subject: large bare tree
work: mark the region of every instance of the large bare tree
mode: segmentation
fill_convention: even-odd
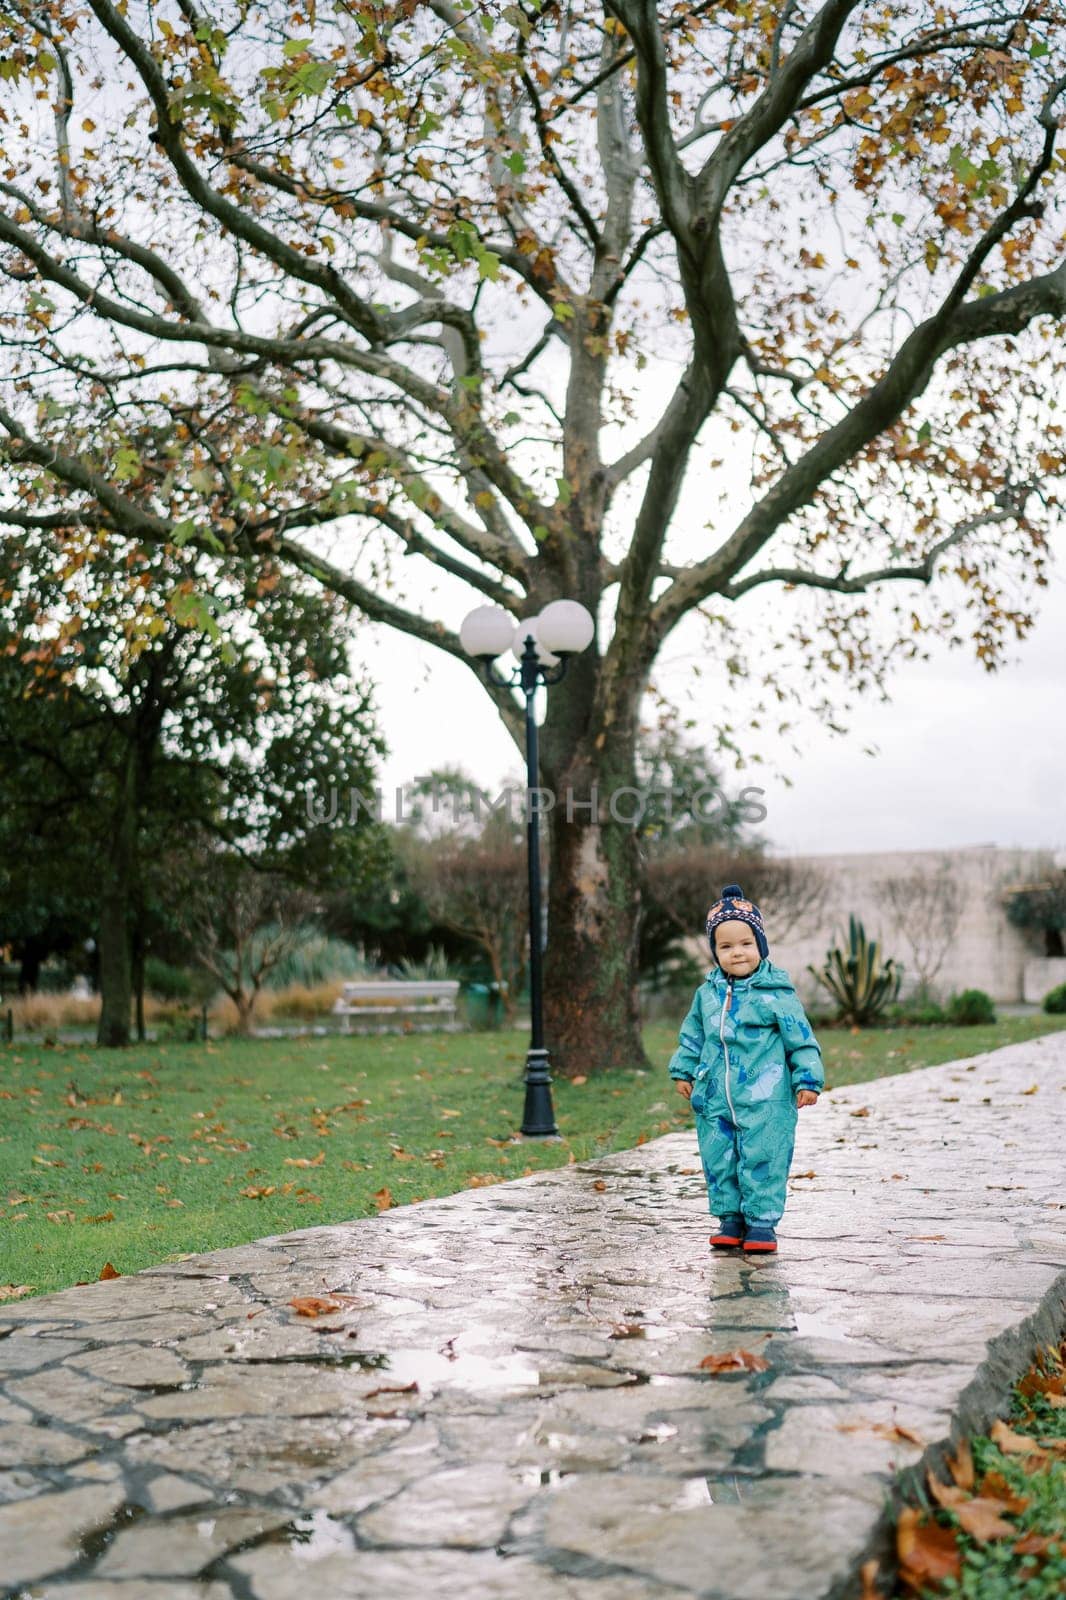
[[[893,660],[923,654],[926,634],[973,643],[987,668],[1029,627],[1064,450],[1050,406],[1059,380],[1066,295],[1058,140],[1064,81],[1064,7],[1051,3],[819,0],[557,3],[138,0],[18,0],[3,17],[2,329],[7,351],[0,410],[8,525],[51,532],[59,566],[90,560],[102,541],[189,544],[292,565],[402,632],[460,656],[455,614],[428,615],[397,566],[437,573],[520,619],[565,593],[598,616],[598,638],[552,695],[542,738],[544,782],[581,800],[632,785],[640,708],[664,643],[697,612],[704,619],[708,693],[727,743],[736,745],[738,689],[763,708],[801,699],[832,718],[842,694],[880,686]],[[552,812],[548,1037],[562,1071],[639,1059],[635,990],[640,871],[631,805],[599,815],[561,804]],[[745,651],[743,596],[762,589],[780,598],[780,621]],[[521,722],[506,692],[488,690],[517,739]],[[678,525],[685,476],[699,526]]]

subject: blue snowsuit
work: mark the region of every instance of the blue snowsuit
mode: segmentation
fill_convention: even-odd
[[[728,977],[720,968],[712,971],[698,990],[680,1032],[680,1043],[669,1064],[670,1076],[694,1083],[691,1099],[711,1213],[718,1217],[739,1213],[750,1223],[776,1224],[784,1211],[787,1177],[793,1153],[797,1115],[795,1095],[801,1088],[821,1092],[825,1082],[821,1052],[788,973],[765,959],[745,978]]]

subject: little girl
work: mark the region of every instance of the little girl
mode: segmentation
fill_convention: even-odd
[[[724,887],[721,899],[709,909],[706,927],[714,967],[696,993],[668,1070],[692,1105],[711,1212],[720,1222],[709,1241],[714,1248],[742,1247],[745,1252],[771,1252],[777,1249],[775,1227],[785,1207],[787,1178],[794,1147],[797,1108],[815,1104],[825,1082],[821,1052],[787,971],[770,963],[761,913],[736,884]]]

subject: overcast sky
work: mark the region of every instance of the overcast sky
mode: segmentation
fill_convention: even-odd
[[[802,758],[781,751],[778,765],[792,780],[792,788],[757,763],[725,770],[726,789],[732,795],[749,783],[765,788],[766,820],[756,828],[776,854],[958,847],[981,844],[1066,850],[1066,567],[1060,553],[1047,590],[1037,591],[1038,622],[1025,642],[1012,646],[1013,664],[990,676],[974,659],[973,651],[933,646],[931,662],[904,664],[891,679],[892,704],[857,703],[845,737],[833,735],[813,718],[804,726]],[[389,809],[394,788],[439,765],[459,764],[493,793],[522,766],[490,703],[464,666],[418,642],[368,626],[360,634],[355,653],[376,679],[381,721],[391,752],[381,771]],[[660,676],[663,690],[684,690],[684,667],[675,665]],[[431,613],[445,615],[438,596]],[[710,743],[711,716],[702,731]]]

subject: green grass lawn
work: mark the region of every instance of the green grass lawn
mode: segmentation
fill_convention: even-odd
[[[188,1253],[243,1243],[264,1235],[371,1215],[384,1206],[437,1196],[626,1148],[690,1124],[691,1116],[665,1074],[677,1027],[660,1024],[647,1028],[645,1046],[660,1072],[623,1071],[577,1084],[558,1079],[552,1089],[562,1141],[513,1141],[522,1115],[525,1036],[516,1033],[359,1037],[150,1045],[115,1053],[75,1047],[0,1046],[0,1287],[27,1285],[40,1294],[98,1277],[106,1262],[123,1274]],[[1066,1025],[1066,1018],[1032,1016],[964,1030],[944,1027],[821,1033],[830,1087],[983,1052]]]

